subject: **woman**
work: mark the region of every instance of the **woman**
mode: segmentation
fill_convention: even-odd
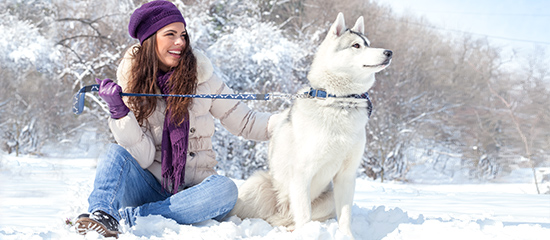
[[[221,220],[235,205],[237,198],[237,188],[231,179],[217,175],[214,169],[216,162],[211,139],[214,132],[214,116],[233,134],[256,140],[269,140],[268,123],[271,114],[253,112],[243,103],[231,100],[149,97],[121,97],[119,92],[181,94],[224,94],[233,92],[214,74],[212,64],[203,54],[191,48],[184,18],[175,5],[166,1],[154,1],[143,5],[132,14],[129,25],[129,32],[132,37],[139,39],[140,45],[133,46],[126,53],[117,70],[118,85],[109,79],[97,80],[100,85],[99,95],[107,102],[111,115],[109,126],[118,144],[112,144],[98,163],[94,187],[89,199],[89,212],[78,217],[76,228],[79,233],[84,234],[91,230],[107,237],[119,235],[119,223],[122,219],[130,226],[134,225],[138,216],[159,215],[172,219],[181,224],[189,224],[211,219]]]

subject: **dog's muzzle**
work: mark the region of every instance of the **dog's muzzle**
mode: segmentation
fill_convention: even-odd
[[[384,50],[383,54],[386,58],[385,59],[381,64],[375,65],[363,65],[363,67],[384,67],[390,64],[393,54],[394,53],[390,50]]]

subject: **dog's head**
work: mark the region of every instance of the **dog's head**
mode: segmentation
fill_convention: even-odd
[[[374,74],[384,69],[390,64],[392,56],[392,51],[385,49],[371,47],[370,42],[364,34],[364,22],[363,17],[359,17],[354,26],[350,29],[346,28],[343,14],[339,13],[335,21],[332,25],[316,53],[308,77],[312,87],[317,88],[324,89],[328,92],[339,95],[343,95],[364,92],[371,88],[374,83]]]

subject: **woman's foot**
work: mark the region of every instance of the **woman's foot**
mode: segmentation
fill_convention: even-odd
[[[105,237],[113,237],[118,238],[119,230],[119,224],[117,220],[108,214],[103,211],[99,210],[91,214],[87,214],[87,213],[79,215],[75,224],[76,231],[80,234],[83,235],[91,231],[95,231],[101,235]]]

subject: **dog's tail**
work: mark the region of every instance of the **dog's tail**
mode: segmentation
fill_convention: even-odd
[[[239,188],[239,194],[237,202],[235,206],[228,216],[232,216],[235,215],[242,219],[249,218],[261,218],[273,225],[286,226],[293,225],[293,220],[291,215],[290,215],[288,206],[282,206],[278,201],[278,195],[273,186],[273,181],[268,172],[262,171],[257,171],[242,184]]]
[[[262,171],[257,171],[239,187],[239,194],[237,202],[235,206],[228,216],[237,216],[242,219],[249,218],[260,218],[265,220],[273,226],[285,226],[290,229],[294,229],[294,221],[293,216],[290,210],[290,203],[288,197],[278,192],[274,186],[274,180],[268,172]],[[332,189],[328,189],[312,202],[312,220],[319,221],[324,221],[335,216],[334,201],[334,197]]]

